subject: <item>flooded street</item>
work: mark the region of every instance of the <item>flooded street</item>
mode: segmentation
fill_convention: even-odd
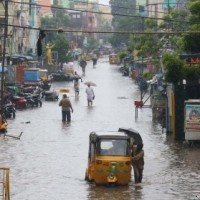
[[[79,97],[75,97],[72,82],[61,82],[53,83],[52,87],[58,91],[62,88],[70,88],[70,97],[74,110],[72,114],[72,120],[70,124],[62,123],[61,114],[61,109],[56,101],[52,102],[43,101],[43,107],[17,111],[16,119],[12,120],[8,120],[8,130],[9,134],[17,135],[21,132],[23,132],[21,139],[17,140],[13,138],[0,139],[0,167],[10,167],[10,176],[11,200],[84,200],[89,199],[108,200],[148,200],[152,199],[157,200],[175,200],[191,199],[196,196],[200,197],[200,149],[196,147],[189,148],[181,144],[173,142],[171,138],[162,132],[160,125],[152,122],[152,113],[150,108],[145,108],[139,111],[138,121],[135,121],[135,113],[134,100],[139,100],[140,96],[140,92],[137,85],[128,77],[123,77],[118,71],[119,66],[108,64],[107,59],[100,59],[95,69],[92,68],[92,63],[88,62],[86,69],[86,75],[82,81],[92,81],[98,85],[94,87],[95,97],[92,107],[88,107],[85,93],[86,85],[80,83],[80,93]],[[133,181],[134,177],[132,173],[132,182],[126,187],[114,187],[110,188],[89,184],[84,180],[87,163],[89,138],[88,140],[89,132],[104,130],[115,131],[122,127],[131,127],[139,131],[144,141],[145,161],[143,183],[140,185],[135,185]],[[81,69],[76,64],[75,69],[81,75]],[[60,92],[59,96],[61,100],[62,95]]]

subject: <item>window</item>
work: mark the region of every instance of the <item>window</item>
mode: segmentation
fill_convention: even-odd
[[[112,140],[104,139],[100,141],[100,155],[104,155],[119,156],[126,156],[128,151],[128,142],[129,141],[120,139]]]

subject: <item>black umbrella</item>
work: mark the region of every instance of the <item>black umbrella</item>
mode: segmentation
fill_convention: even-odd
[[[134,140],[134,142],[138,143],[136,144],[143,143],[142,137],[141,136],[138,131],[137,131],[132,128],[119,128],[119,130],[117,131],[121,132],[125,132],[128,136],[133,138]]]

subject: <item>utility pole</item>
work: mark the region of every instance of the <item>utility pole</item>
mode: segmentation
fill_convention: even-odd
[[[2,61],[2,65],[1,80],[1,113],[3,110],[3,102],[4,104],[3,100],[4,94],[3,95],[4,87],[4,74],[6,54],[6,43],[8,28],[8,0],[5,0],[5,6],[4,4],[5,11],[4,26],[4,34],[3,47],[2,52],[3,50]]]

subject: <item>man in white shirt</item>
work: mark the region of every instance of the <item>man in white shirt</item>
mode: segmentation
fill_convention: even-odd
[[[87,86],[85,93],[86,91],[87,96],[88,106],[92,106],[93,101],[95,97],[95,95],[93,89],[94,88],[91,88],[90,84],[88,84],[88,88]]]

